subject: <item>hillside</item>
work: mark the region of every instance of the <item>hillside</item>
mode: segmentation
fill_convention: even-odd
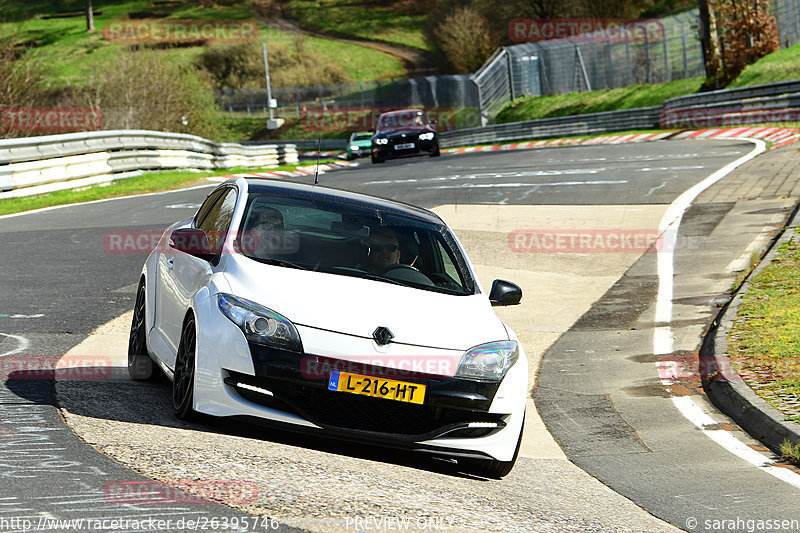
[[[324,61],[340,65],[351,82],[400,77],[408,73],[403,58],[388,51],[341,40],[305,34],[298,40],[298,32],[287,29],[277,29],[273,19],[265,16],[259,9],[260,2],[227,0],[212,2],[196,2],[177,0],[163,0],[149,1],[139,0],[95,2],[95,33],[87,33],[82,0],[24,2],[19,0],[7,0],[4,5],[0,34],[15,34],[16,41],[32,49],[44,67],[52,86],[81,85],[86,83],[98,69],[113,68],[117,50],[128,47],[129,43],[112,42],[103,34],[110,24],[119,22],[157,19],[162,21],[201,20],[223,21],[258,20],[258,42],[290,49],[295,51],[299,44]],[[173,62],[189,64],[205,49],[201,42],[175,44],[145,43],[141,46],[158,49]]]

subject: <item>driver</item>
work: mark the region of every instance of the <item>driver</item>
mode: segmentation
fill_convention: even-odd
[[[370,235],[369,240],[370,251],[367,260],[367,264],[368,268],[371,273],[379,273],[386,269],[386,267],[399,263],[400,255],[399,239],[395,232],[386,228],[379,228]]]

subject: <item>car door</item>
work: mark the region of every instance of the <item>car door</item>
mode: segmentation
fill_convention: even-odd
[[[170,350],[165,362],[170,368],[174,368],[175,355],[179,345],[183,321],[195,293],[207,283],[212,273],[213,265],[218,262],[228,229],[231,223],[237,199],[237,190],[231,186],[220,190],[218,194],[210,196],[198,212],[198,216],[193,222],[193,226],[203,230],[207,236],[210,249],[215,253],[216,259],[209,261],[176,250],[170,247],[159,259],[159,275],[161,282],[161,296],[158,300],[160,304],[157,314],[157,325]]]

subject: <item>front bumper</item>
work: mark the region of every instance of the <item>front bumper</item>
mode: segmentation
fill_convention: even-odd
[[[398,157],[410,155],[429,154],[436,152],[438,149],[438,139],[427,140],[388,137],[388,144],[381,144],[373,143],[372,148],[373,155],[385,159],[393,157]],[[399,145],[404,145],[413,143],[413,147],[401,149],[395,148]]]
[[[421,374],[387,369],[359,363],[351,363],[325,357],[297,354],[250,343],[256,376],[230,371],[223,382],[244,399],[263,406],[295,414],[324,429],[346,431],[366,437],[416,442],[445,437],[473,438],[490,435],[506,427],[505,415],[489,412],[492,401],[499,387],[499,383],[479,382],[447,377],[435,378]],[[419,405],[328,390],[327,386],[330,370],[338,369],[370,376],[382,377],[426,385],[425,404]]]
[[[371,153],[371,149],[370,145],[365,147],[361,147],[357,150],[353,150],[349,148],[347,150],[347,158],[351,160],[361,157],[369,157]]]
[[[528,374],[527,359],[520,346],[520,358],[499,384],[423,374],[386,375],[380,367],[366,367],[328,357],[278,350],[247,342],[238,327],[222,316],[217,309],[201,306],[198,310],[198,355],[194,407],[197,411],[214,416],[242,418],[292,431],[320,433],[330,437],[369,442],[374,444],[420,451],[452,457],[492,458],[503,462],[511,459],[519,437],[526,403]],[[329,370],[337,362],[348,366],[333,369],[427,384],[425,403],[421,405],[326,390]],[[318,339],[303,348],[310,351],[312,346],[340,346],[337,334],[324,333],[326,339]],[[312,339],[310,331],[301,331],[301,337]]]

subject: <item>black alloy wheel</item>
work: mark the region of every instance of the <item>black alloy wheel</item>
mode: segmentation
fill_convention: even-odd
[[[147,352],[146,341],[146,311],[145,286],[144,281],[141,281],[138,288],[129,337],[128,352],[128,369],[130,377],[137,380],[147,380],[154,376],[154,363]]]
[[[176,417],[183,420],[192,420],[196,418],[196,412],[192,409],[193,402],[196,353],[196,332],[194,315],[190,315],[185,322],[182,332],[176,360],[173,381],[173,406]]]

